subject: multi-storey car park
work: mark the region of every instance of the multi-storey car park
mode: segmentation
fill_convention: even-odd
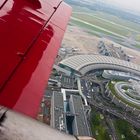
[[[123,74],[126,73],[130,73],[131,76],[137,77],[136,81],[137,80],[138,80],[140,76],[140,66],[136,64],[126,61],[122,60],[112,57],[97,55],[76,55],[78,56],[73,56],[65,59],[60,62],[60,66],[66,69],[71,71],[72,75],[74,73],[79,74],[79,76],[83,76],[90,72],[94,70],[109,70],[118,71],[121,73],[123,72]],[[139,111],[140,105],[138,104],[136,105],[135,102],[133,100],[135,99],[130,100],[130,97],[125,96],[126,98],[124,99],[120,91],[117,90],[116,86],[112,87],[114,88],[113,91],[114,91],[118,94],[109,94],[112,92],[109,88],[111,87],[107,86],[109,87],[106,86],[106,90],[107,89],[105,93],[106,96],[112,95],[111,98],[112,102],[121,107],[126,109],[126,111],[130,111],[134,113],[135,114],[140,116],[140,109]],[[128,79],[126,77],[126,79],[124,78],[124,80]],[[109,92],[107,95],[106,92]],[[126,76],[128,75],[123,76],[125,77]],[[137,106],[138,106],[138,108],[136,107]],[[119,75],[117,76],[119,77]]]

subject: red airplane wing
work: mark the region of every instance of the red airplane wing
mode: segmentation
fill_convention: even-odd
[[[53,64],[55,59],[63,37],[71,12],[71,8],[66,4],[60,0],[1,0],[0,3],[0,104],[7,107],[23,113],[32,117],[36,117],[43,94],[50,74],[52,69]]]

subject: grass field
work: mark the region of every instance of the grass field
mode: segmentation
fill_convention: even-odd
[[[95,26],[87,22],[84,22],[79,19],[73,18],[71,18],[71,21],[72,23],[77,25],[85,29],[87,29],[94,33],[96,34],[94,35],[98,34],[96,33],[97,31],[99,35],[99,33],[101,33],[112,36],[116,36],[117,38],[120,37],[120,38],[123,37],[115,33],[113,33],[110,31],[103,29],[99,27],[96,27],[96,24]]]
[[[102,12],[96,11],[91,10],[87,8],[78,6],[73,6],[73,13],[78,12],[83,13],[87,13],[95,17],[97,17],[103,20],[106,20],[110,22],[110,21],[115,23],[119,25],[121,25],[125,27],[127,27],[136,31],[140,32],[140,25],[130,21],[126,20],[110,14]]]
[[[95,112],[94,108],[93,110],[92,108],[91,117],[92,115],[91,122],[91,129],[96,139],[97,140],[110,140],[110,138],[106,129],[104,125],[103,124],[104,119],[100,116],[102,116],[99,112]]]
[[[135,45],[136,48],[140,48],[140,45],[138,44]]]
[[[114,122],[114,124],[118,138],[120,140],[139,140],[137,136],[132,133],[133,128],[132,125],[127,122],[127,121],[119,119],[116,119]]]
[[[110,38],[114,41],[120,44],[123,42],[127,41],[128,38],[132,39],[132,45],[131,42],[125,47],[130,47],[130,46],[135,48],[138,49],[140,48],[140,45],[133,45],[135,44],[133,43],[138,44],[140,43],[140,25],[135,23],[118,17],[110,14],[98,11],[94,11],[84,7],[77,6],[73,6],[73,10],[71,22],[77,26],[82,27],[86,31],[91,34],[100,37]]]
[[[126,37],[128,37],[131,33],[132,32],[131,29],[128,29],[123,26],[121,26],[117,24],[112,22],[98,17],[94,15],[94,17],[92,14],[78,13],[73,13],[72,16],[79,19],[87,22],[94,25],[98,26],[107,30],[118,34],[119,35]]]
[[[116,16],[111,15],[106,13],[100,12],[93,12],[93,14],[95,14],[97,16],[102,18],[113,22],[117,24],[122,25],[126,27],[130,28],[139,32],[140,32],[140,25],[130,21],[120,18]]]
[[[139,41],[140,43],[140,35],[136,35],[136,41]]]

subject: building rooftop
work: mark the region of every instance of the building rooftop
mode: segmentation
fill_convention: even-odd
[[[97,55],[76,55],[78,56],[73,56],[65,59],[60,62],[60,64],[70,68],[76,71],[78,71],[82,74],[84,74],[90,71],[90,70],[97,69],[112,69],[124,71],[128,72],[132,72],[138,75],[140,75],[140,66],[136,64],[122,60],[112,57]]]
[[[74,135],[85,136],[90,136],[90,133],[87,121],[87,119],[85,115],[83,104],[81,97],[82,96],[72,95],[71,94],[69,103],[70,105],[70,109],[71,113],[73,113],[75,115],[73,123],[73,131]]]
[[[51,125],[52,127],[57,129],[61,131],[64,131],[65,133],[66,129],[65,117],[64,114],[65,116],[64,112],[64,108],[63,97],[62,93],[57,92],[53,92],[51,104]]]

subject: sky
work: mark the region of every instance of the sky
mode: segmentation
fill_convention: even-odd
[[[140,0],[103,0],[113,4],[115,4],[126,9],[131,9],[131,10],[140,12]]]

